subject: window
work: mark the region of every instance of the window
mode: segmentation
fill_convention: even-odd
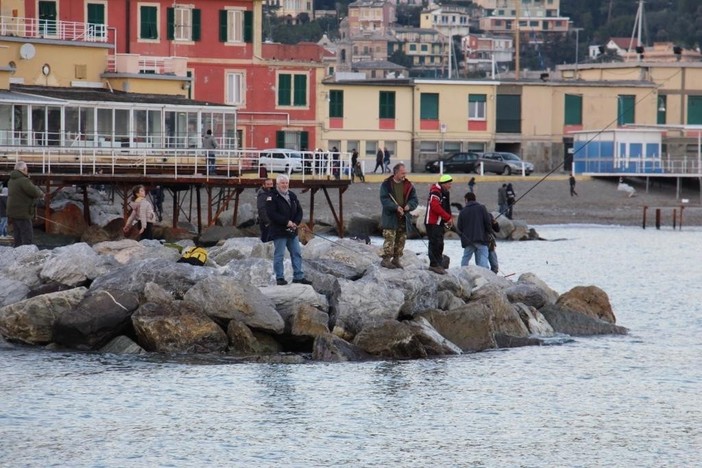
[[[420,93],[420,119],[424,119],[439,120],[439,93]]]
[[[667,96],[663,95],[658,95],[657,118],[657,124],[663,125],[666,124]]]
[[[486,94],[470,94],[468,101],[468,118],[474,120],[486,120]]]
[[[409,47],[409,51],[416,51],[417,47],[416,49],[416,44],[410,44]]]
[[[307,74],[284,74],[282,73],[278,75],[278,99],[277,106],[298,106],[303,107],[307,105]]]
[[[201,28],[200,21],[200,10],[181,6],[167,9],[167,37],[169,40],[192,41],[196,41],[200,40],[200,32]]]
[[[148,39],[153,40],[158,39],[158,24],[157,20],[158,16],[158,8],[154,6],[140,6],[140,39]]]
[[[635,95],[619,95],[617,103],[618,104],[617,115],[617,122],[619,126],[635,122]]]
[[[329,93],[329,118],[340,118],[344,116],[343,95],[344,94],[342,90],[330,90]]]
[[[582,125],[582,95],[572,95],[566,94],[565,97],[564,124],[567,125]]]
[[[395,119],[395,91],[381,91],[379,94],[379,119]]]
[[[702,123],[702,96],[688,96],[688,102],[687,123],[697,125]]]
[[[220,10],[219,17],[219,34],[220,42],[231,43],[251,43],[253,39],[253,12],[243,10],[230,9],[226,10]]]
[[[226,104],[233,105],[242,105],[245,101],[244,97],[245,83],[245,74],[242,72],[231,72],[226,74]]]
[[[55,1],[38,1],[38,10],[40,34],[44,36],[52,36],[57,34],[57,5]]]
[[[370,156],[375,157],[377,152],[378,146],[378,142],[376,141],[366,141],[365,148],[365,154],[368,158]]]
[[[87,35],[91,38],[104,38],[106,35],[105,4],[99,3],[88,3],[86,7],[86,14],[88,25]]]

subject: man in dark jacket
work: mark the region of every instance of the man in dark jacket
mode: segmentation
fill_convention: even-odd
[[[32,183],[28,176],[28,168],[26,163],[22,161],[18,161],[11,172],[8,184],[7,216],[13,225],[14,247],[18,247],[24,245],[33,244],[33,228],[32,221],[35,215],[35,207],[36,201],[44,196],[43,191]]]
[[[443,174],[440,178],[438,183],[430,186],[429,196],[425,218],[425,225],[428,238],[428,254],[430,262],[429,270],[438,274],[446,274],[446,270],[442,266],[444,243],[445,226],[450,228],[452,220],[450,198],[450,192],[452,181],[452,177],[447,174]]]
[[[297,233],[297,229],[302,219],[303,212],[296,195],[289,190],[289,178],[285,175],[278,175],[276,179],[276,188],[271,190],[270,197],[266,202],[266,212],[270,222],[269,229],[269,237],[274,241],[274,251],[273,264],[277,285],[286,285],[288,281],[284,280],[284,266],[283,262],[286,247],[290,254],[293,270],[293,283],[312,284],[305,277],[302,268],[301,248]]]
[[[377,169],[379,168],[381,169],[381,173],[385,173],[383,164],[384,154],[383,149],[379,148],[376,154],[376,165],[373,172],[376,173]]]
[[[274,184],[272,179],[266,178],[257,192],[257,200],[258,222],[260,227],[261,235],[260,237],[262,242],[268,242],[272,239],[269,236],[269,229],[270,221],[267,214],[266,203],[267,201],[271,200]]]
[[[488,247],[489,239],[488,234],[491,227],[491,219],[490,215],[485,207],[476,201],[475,194],[469,192],[464,195],[466,203],[459,215],[457,222],[457,229],[459,230],[461,238],[461,244],[464,249],[464,253],[461,262],[461,266],[467,266],[474,253],[476,265],[486,268],[490,268],[488,260]]]
[[[407,236],[407,227],[409,212],[417,208],[418,202],[415,188],[412,183],[406,180],[406,169],[404,163],[397,163],[393,169],[393,174],[382,182],[380,188],[380,200],[382,205],[381,224],[384,240],[381,266],[391,269],[402,268],[399,258],[403,255],[404,246]]]

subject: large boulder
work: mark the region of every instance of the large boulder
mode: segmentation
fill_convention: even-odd
[[[539,308],[548,303],[549,298],[546,292],[535,284],[519,282],[503,290],[510,303],[521,303],[532,307]]]
[[[3,277],[0,277],[0,307],[18,302],[26,298],[31,289],[25,284],[16,280]]]
[[[52,255],[46,261],[40,273],[40,277],[43,281],[47,282],[51,281],[70,286],[79,285],[87,280],[91,280],[107,272],[114,264],[110,263],[109,259],[103,256],[99,256],[88,244],[82,242],[56,248],[52,251]]]
[[[111,254],[118,263],[123,264],[137,263],[147,259],[157,260],[161,259],[176,262],[180,257],[180,253],[176,249],[167,247],[156,240],[143,240],[139,242],[129,239],[123,239],[119,241],[102,242],[93,246],[93,249],[100,254]]]
[[[195,284],[201,280],[213,274],[213,269],[182,263],[177,263],[163,259],[152,259],[148,258],[112,270],[94,280],[90,287],[91,290],[106,289],[119,289],[133,292],[140,295],[140,300],[143,299],[143,293],[145,286],[148,282],[156,283],[176,299],[182,299],[186,292]]]
[[[230,277],[236,281],[253,285],[258,287],[269,286],[274,283],[275,277],[272,267],[272,262],[266,259],[255,257],[249,257],[249,258],[229,260],[226,265],[218,269],[219,273],[224,276]]]
[[[226,349],[228,342],[227,334],[216,323],[206,316],[202,310],[192,304],[181,301],[174,301],[168,304],[144,303],[132,316],[132,322],[140,345],[148,351],[164,353],[198,353],[221,352]]]
[[[134,293],[118,290],[98,290],[89,292],[75,308],[62,314],[55,322],[53,332],[55,342],[70,347],[80,349],[93,349],[102,346],[112,339],[122,334],[131,327],[131,314],[139,307],[138,296]]]
[[[269,335],[262,333],[253,331],[245,324],[236,320],[231,320],[228,325],[227,330],[227,334],[229,341],[228,353],[234,355],[257,355],[274,354],[282,351],[282,346]]]
[[[578,286],[573,288],[569,291],[561,295],[556,303],[558,306],[572,310],[594,318],[600,319],[613,324],[617,322],[613,312],[608,296],[603,290],[595,286]]]
[[[82,287],[69,290],[46,294],[25,300],[0,308],[0,334],[9,340],[35,345],[43,345],[53,341],[53,328],[56,321],[62,315],[76,307],[83,298],[87,292],[87,288]]]
[[[463,351],[481,351],[497,347],[494,337],[495,331],[492,312],[484,303],[469,303],[462,307],[448,311],[436,310],[429,310],[417,315],[426,319],[438,333]]]
[[[8,279],[12,279],[23,283],[30,288],[39,286],[42,282],[39,275],[46,261],[52,255],[50,250],[40,250],[34,245],[25,245],[3,252],[7,254],[0,264],[3,276]]]
[[[417,313],[427,309],[438,308],[438,297],[436,293],[439,288],[439,281],[452,281],[451,277],[447,274],[446,279],[427,270],[414,269],[410,268],[403,270],[398,269],[392,270],[373,268],[363,281],[369,281],[382,286],[388,290],[401,291],[403,295],[403,303],[400,308],[400,315],[407,316],[413,316]]]
[[[404,295],[401,291],[388,288],[387,284],[380,284],[374,281],[361,280],[353,281],[339,279],[339,293],[336,298],[332,298],[332,307],[336,310],[335,325],[332,333],[348,341],[352,340],[355,335],[369,324],[376,323],[391,319],[397,319],[401,308],[405,302]]]
[[[407,359],[424,358],[429,355],[418,336],[407,323],[393,320],[386,320],[381,322],[370,324],[361,330],[355,337],[353,343],[354,344],[368,353],[375,356],[393,359]]]
[[[236,320],[242,322],[251,328],[278,334],[283,333],[284,325],[282,317],[275,309],[274,302],[257,288],[247,283],[241,283],[229,277],[211,276],[200,281],[190,289],[184,296],[184,302],[193,304],[206,311],[208,316],[224,326],[231,320]]]
[[[623,335],[629,333],[625,327],[618,326],[610,322],[603,320],[575,311],[556,305],[548,305],[539,310],[556,333],[561,333],[573,336],[586,336],[612,334]]]
[[[526,325],[522,320],[515,306],[509,302],[504,290],[497,289],[493,284],[479,289],[474,295],[469,305],[476,304],[483,304],[491,311],[493,318],[495,333],[500,333],[516,337],[525,337],[529,335],[529,331]]]
[[[227,239],[220,245],[214,246],[209,249],[209,257],[219,265],[226,265],[233,260],[243,260],[251,257],[253,249],[262,242],[256,238],[233,238],[231,239]]]
[[[546,283],[533,273],[525,273],[520,275],[518,279],[518,283],[525,283],[533,285],[537,287],[542,290],[546,297],[546,304],[555,304],[559,297],[559,293],[549,287]]]
[[[316,337],[313,344],[312,358],[319,361],[334,362],[363,361],[372,357],[360,348],[346,341],[339,337],[332,334],[324,334]]]

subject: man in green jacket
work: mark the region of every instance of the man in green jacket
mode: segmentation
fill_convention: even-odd
[[[407,223],[412,222],[407,217],[412,215],[408,213],[417,207],[418,201],[415,188],[411,182],[406,179],[407,171],[403,163],[398,163],[393,168],[392,175],[382,182],[380,188],[380,200],[382,204],[381,224],[384,240],[381,266],[391,269],[402,268],[399,258],[403,255],[404,246],[407,236]]]
[[[43,191],[32,183],[28,176],[28,168],[26,162],[22,161],[18,161],[10,175],[8,186],[7,215],[13,226],[14,243],[14,247],[25,245],[33,244],[33,226],[32,221],[35,215],[35,209],[36,201],[44,196]]]

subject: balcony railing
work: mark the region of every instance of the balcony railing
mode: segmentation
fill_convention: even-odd
[[[12,36],[30,38],[41,38],[71,41],[102,42],[104,43],[108,42],[108,30],[107,26],[103,24],[85,23],[65,21],[45,20],[33,18],[8,16],[0,16],[0,36]]]

